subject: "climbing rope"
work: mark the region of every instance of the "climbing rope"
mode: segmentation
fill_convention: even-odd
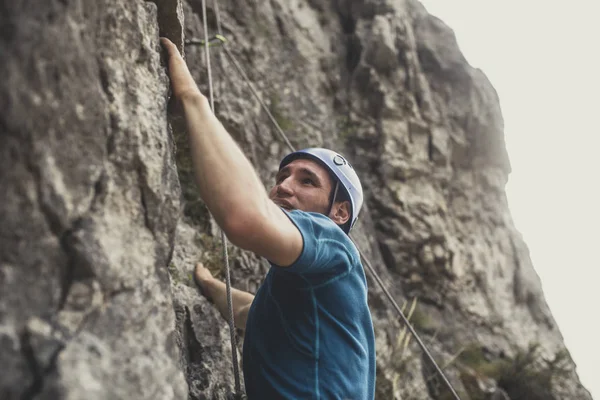
[[[235,396],[241,398],[242,394],[240,379],[239,367],[237,353],[237,341],[233,308],[233,303],[231,289],[231,278],[226,236],[223,230],[221,230],[222,254],[225,267],[226,287],[226,292],[229,316],[228,321],[232,354],[232,360],[234,376],[235,392]],[[208,25],[206,9],[206,0],[202,0],[202,8],[204,31],[204,44],[206,60],[209,89],[210,107],[214,113],[214,99],[209,49],[210,45],[210,41],[208,35]]]
[[[202,0],[204,31],[204,41],[186,40],[186,44],[193,45],[204,44],[206,54],[211,108],[214,112],[213,92],[209,53],[209,47],[219,42],[229,59],[245,82],[277,131],[283,141],[293,153],[295,149],[264,102],[253,86],[245,71],[226,45],[226,40],[222,33],[219,9],[217,0],[214,0],[218,34],[209,40],[208,36],[205,0]],[[461,400],[454,388],[402,311],[368,259],[358,246],[354,237],[349,235],[372,276],[380,287],[405,325],[409,330],[426,356],[432,364],[455,399]],[[241,396],[241,392],[237,358],[237,343],[235,332],[231,293],[230,272],[225,233],[221,231],[221,236],[223,244],[223,256],[226,269],[227,296],[229,311],[229,321],[234,369],[236,395]]]
[[[425,354],[441,377],[445,384],[456,400],[461,400],[454,388],[445,375],[417,333],[409,322],[392,296],[385,286],[383,282],[364,254],[356,244],[356,242],[352,236],[351,238],[358,250],[361,257],[367,266],[371,274],[392,304],[394,308],[405,324]]]

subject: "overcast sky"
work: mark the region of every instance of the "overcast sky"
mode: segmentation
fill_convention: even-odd
[[[505,123],[505,137],[513,171],[506,189],[510,207],[516,226],[528,244],[534,266],[542,281],[546,299],[565,339],[566,344],[576,363],[581,381],[596,399],[600,399],[600,369],[596,364],[600,357],[600,326],[598,307],[600,303],[600,247],[598,230],[600,226],[600,156],[600,126],[600,3],[596,0],[546,1],[534,0],[421,0],[429,12],[441,19],[455,31],[460,48],[471,65],[484,71],[498,92]]]

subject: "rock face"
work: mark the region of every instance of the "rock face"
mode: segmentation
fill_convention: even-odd
[[[179,365],[172,297],[166,265],[172,253],[180,205],[180,190],[174,159],[173,142],[166,116],[169,82],[160,58],[156,5],[140,1],[70,2],[50,0],[42,3],[10,0],[1,2],[0,85],[0,157],[2,186],[0,220],[0,361],[4,372],[0,380],[0,399],[104,399],[131,398],[182,399],[188,391]]]
[[[222,277],[218,229],[196,193],[182,119],[167,109],[168,81],[158,42],[159,33],[168,36],[182,49],[184,38],[201,38],[203,30],[201,0],[70,1],[52,0],[34,4],[23,0],[0,0],[0,183],[0,366],[0,399],[224,399],[233,389],[228,326],[211,304],[199,294],[191,279],[192,266],[199,260]],[[399,303],[463,399],[592,399],[581,385],[545,299],[525,246],[511,219],[504,190],[510,167],[504,144],[502,118],[496,93],[483,73],[468,66],[449,28],[413,0],[310,0],[247,2],[228,0],[208,4],[208,30],[216,34],[218,14],[229,46],[295,147],[327,146],[346,154],[360,174],[366,193],[365,208],[353,235]],[[389,306],[381,291],[370,278],[370,301],[377,337],[377,397],[381,399],[449,399],[449,394]],[[286,149],[246,85],[218,46],[211,48],[217,115],[250,158],[267,188]],[[269,265],[252,254],[230,247],[234,287],[256,291]],[[204,49],[186,45],[186,59],[202,90],[208,94]]]

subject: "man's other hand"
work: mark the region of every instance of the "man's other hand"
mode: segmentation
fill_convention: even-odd
[[[210,299],[210,291],[207,285],[214,280],[214,278],[211,273],[208,269],[204,267],[202,263],[197,263],[194,270],[194,275],[193,273],[195,283],[199,286],[203,295],[209,299]]]
[[[201,93],[196,84],[187,66],[175,44],[165,37],[161,37],[160,40],[168,55],[168,67],[169,75],[173,92],[173,95],[179,99],[182,99],[188,96],[193,96]]]

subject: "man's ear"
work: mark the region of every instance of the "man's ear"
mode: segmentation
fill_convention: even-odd
[[[350,211],[351,207],[349,201],[345,201],[341,202],[336,202],[332,208],[330,215],[330,217],[336,224],[341,226],[345,224],[350,218]]]

